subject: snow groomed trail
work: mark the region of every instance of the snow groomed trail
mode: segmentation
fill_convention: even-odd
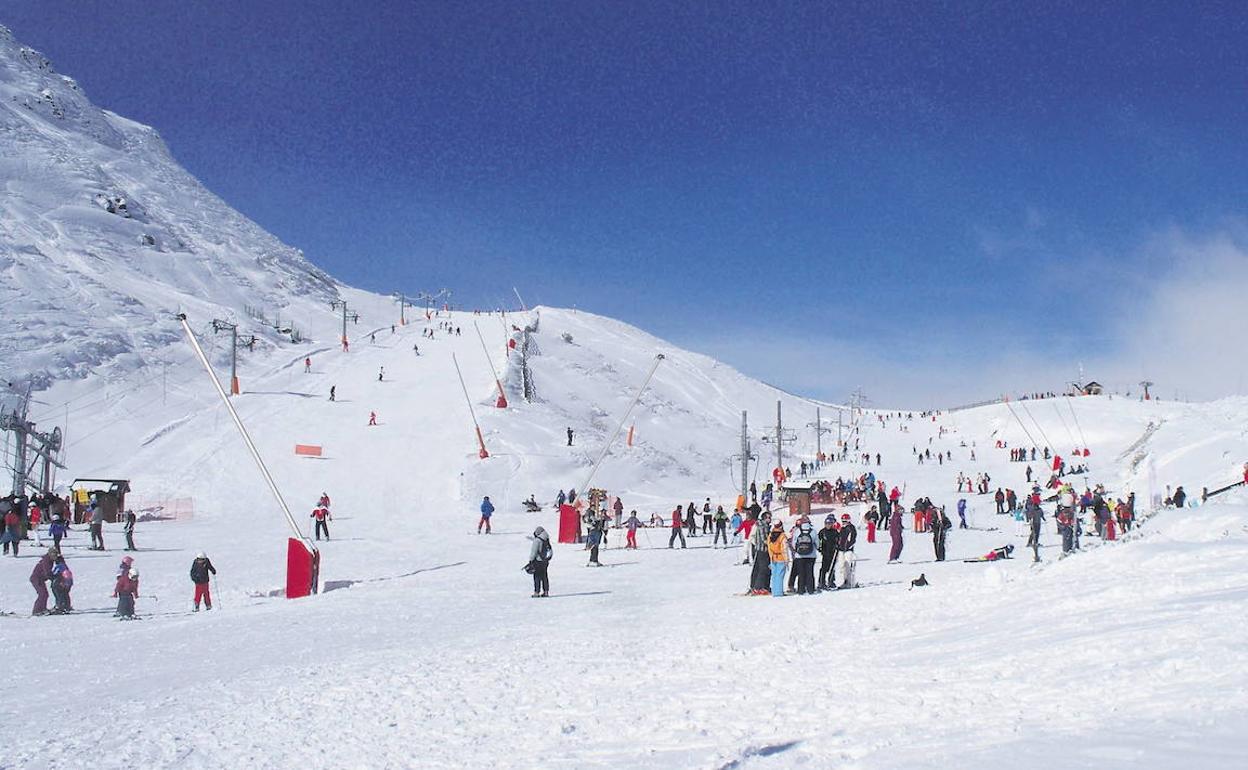
[[[597,480],[645,518],[691,500],[729,503],[735,494],[726,458],[736,450],[739,412],[748,408],[764,481],[768,448],[757,443],[780,398],[791,426],[812,421],[814,406],[615,322],[582,313],[542,308],[541,355],[532,362],[542,401],[493,409],[493,381],[467,314],[451,315],[464,336],[422,338],[423,324],[352,333],[352,352],[324,351],[307,374],[289,356],[254,362],[238,406],[296,511],[305,516],[322,490],[333,497],[332,541],[323,544],[326,584],[345,586],[296,603],[267,595],[282,584],[283,524],[204,382],[180,380],[180,395],[163,404],[159,381],[136,382],[126,395],[77,420],[83,434],[123,412],[129,421],[112,442],[76,446],[76,475],[123,475],[141,489],[166,488],[195,496],[195,519],[139,525],[140,622],[114,621],[108,596],[120,552],[89,553],[81,531],[66,543],[79,615],[28,619],[34,547],[0,565],[0,633],[30,664],[0,699],[0,721],[44,726],[73,715],[65,729],[16,729],[0,755],[0,767],[122,767],[459,767],[899,767],[1110,767],[1238,767],[1246,748],[1248,665],[1242,661],[1248,539],[1242,490],[1213,506],[1159,514],[1123,543],[1085,542],[1084,553],[1059,561],[1056,535],[1046,529],[1041,563],[967,564],[960,560],[1023,539],[986,496],[970,496],[972,530],[950,532],[950,562],[933,563],[930,537],[907,532],[902,564],[886,565],[888,542],[858,543],[860,589],[784,599],[743,597],[748,577],[738,549],[710,549],[708,536],[668,551],[666,529],[642,531],[639,551],[622,551],[622,534],[612,533],[599,570],[574,546],[558,546],[551,570],[553,598],[530,600],[525,533],[557,525],[549,502],[558,489],[579,485],[657,351],[669,356],[638,408],[636,447],[615,446]],[[1149,464],[1159,484],[1186,483],[1191,491],[1231,474],[1245,442],[1227,422],[1248,412],[1243,400],[1206,405],[1155,405],[1104,398],[1073,403],[1092,450],[1092,482],[1143,493]],[[1023,490],[1022,469],[992,444],[1023,441],[1023,432],[1002,404],[930,420],[861,421],[862,452],[881,453],[880,478],[954,509],[956,473],[989,472],[997,485]],[[220,570],[217,610],[190,615],[190,557],[204,548]],[[481,462],[449,359],[455,352],[494,456]],[[1036,403],[1031,413],[1055,443],[1064,437],[1054,406]],[[477,505],[483,493],[495,499],[494,535],[476,535]],[[1136,470],[1116,458],[1161,419]],[[954,452],[954,461],[917,465],[912,449]],[[294,458],[296,442],[321,443],[326,459]],[[547,505],[540,514],[521,514],[519,500],[531,492]],[[824,469],[832,477],[866,470],[846,463]],[[503,365],[502,329],[486,340]],[[578,432],[573,448],[563,438],[569,424]],[[922,571],[932,585],[908,589]],[[1208,445],[1214,425],[1227,435]]]

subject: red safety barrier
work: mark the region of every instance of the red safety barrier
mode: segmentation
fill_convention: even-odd
[[[322,457],[322,447],[319,445],[311,445],[295,444],[295,456]]]
[[[301,540],[289,537],[288,542],[286,595],[288,599],[302,598],[318,592],[320,554],[318,549],[309,547]]]

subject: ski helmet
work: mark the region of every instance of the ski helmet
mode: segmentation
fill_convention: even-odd
[[[844,514],[840,517],[842,521],[850,521],[852,517],[848,514]]]
[[[826,524],[833,524],[837,521],[835,515],[827,515],[824,522]]]
[[[204,551],[199,551],[196,555],[197,560],[198,559],[205,559],[206,555]]]

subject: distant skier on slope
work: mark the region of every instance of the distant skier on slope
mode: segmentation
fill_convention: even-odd
[[[491,534],[491,524],[490,520],[495,508],[487,495],[480,504],[480,517],[477,531],[480,535],[483,526],[486,534]]]
[[[673,548],[678,536],[681,543],[681,549],[686,548],[686,541],[684,533],[683,506],[678,505],[672,514],[671,519],[671,534],[669,540],[669,549]]]
[[[319,506],[310,514],[310,518],[315,518],[315,539],[319,541],[323,532],[326,540],[330,539],[328,527],[328,521],[332,519],[332,515],[327,507],[323,506]]]
[[[573,444],[574,433],[573,429],[569,426],[566,430],[567,436],[567,446],[571,447]]]
[[[891,563],[899,560],[903,550],[903,537],[902,510],[900,505],[894,505],[892,514],[889,519],[889,530],[891,541],[891,548],[888,561]]]

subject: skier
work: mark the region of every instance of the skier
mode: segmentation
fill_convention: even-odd
[[[118,599],[117,609],[114,616],[126,619],[133,619],[135,612],[135,601],[139,595],[139,573],[137,569],[131,567],[118,575],[113,595]]]
[[[768,588],[770,580],[770,561],[768,549],[768,539],[770,523],[769,513],[760,515],[751,511],[748,521],[752,522],[751,532],[747,540],[747,546],[751,555],[752,565],[750,584],[750,593],[754,595],[765,595],[769,592]]]
[[[536,598],[549,596],[549,584],[548,569],[549,563],[553,557],[553,550],[546,530],[540,526],[535,529],[531,538],[532,542],[530,549],[529,561],[526,571],[530,571],[533,577],[534,589],[532,596]]]
[[[876,543],[876,532],[880,517],[877,507],[873,505],[864,516],[867,528],[867,543]]]
[[[416,356],[420,355],[418,344],[414,343],[413,346],[413,351]]]
[[[304,373],[311,373],[311,361],[310,357],[305,357],[305,366]]]
[[[728,516],[722,506],[717,506],[717,510],[713,516],[714,524],[714,538],[712,547],[716,546],[722,537],[724,547],[728,548],[728,537],[727,533],[728,521]]]
[[[8,554],[11,546],[13,557],[17,557],[21,537],[20,533],[21,517],[16,509],[12,508],[5,514],[3,519],[4,527],[3,535],[0,535],[0,540],[3,544],[3,553]]]
[[[479,520],[477,533],[480,534],[483,526],[487,535],[492,532],[490,519],[495,509],[488,496],[484,496],[480,506],[480,510],[481,516]]]
[[[90,528],[92,543],[90,550],[105,550],[102,531],[105,516],[103,506],[99,504],[93,497],[88,507],[90,512]]]
[[[696,521],[696,505],[691,501],[686,509],[685,520],[685,526],[687,526],[689,537],[698,537],[698,529]]]
[[[566,428],[567,438],[567,446],[573,446],[573,440],[574,434],[573,430],[570,426]]]
[[[702,508],[702,535],[710,534],[713,524],[713,515],[711,509],[710,498],[707,497]]]
[[[567,501],[567,496],[563,490],[561,489],[556,497],[557,506],[563,506]]]
[[[1187,496],[1187,495],[1182,486],[1178,486],[1173,496],[1172,501],[1175,508],[1184,508]]]
[[[889,531],[892,544],[889,557],[889,563],[898,561],[902,552],[904,543],[902,534],[903,530],[901,506],[895,505],[889,520]]]
[[[625,525],[627,529],[626,540],[626,549],[637,549],[636,534],[638,527],[640,527],[640,522],[636,510],[632,510],[627,520]]]
[[[377,424],[375,411],[370,411],[370,414],[368,424],[370,426],[376,426]]]
[[[39,506],[32,502],[29,509],[30,533],[33,533],[37,547],[42,547],[42,541],[39,529],[42,517],[42,512]]]
[[[797,574],[796,585],[798,594],[815,594],[815,586],[814,567],[817,554],[817,545],[812,526],[808,521],[803,521],[799,526],[797,534],[793,541],[793,569]]]
[[[52,571],[55,560],[59,553],[54,549],[49,549],[37,562],[30,575],[30,581],[37,594],[31,615],[40,616],[48,614],[47,604],[48,598],[47,582],[52,578]]]
[[[329,393],[329,401],[333,403],[336,399],[336,386],[331,386]]]
[[[835,515],[829,515],[825,517],[824,528],[818,532],[818,549],[821,557],[817,588],[822,591],[835,587],[835,563],[838,552],[839,534],[837,527]]]
[[[957,505],[957,510],[960,521],[959,528],[962,529],[970,529],[966,520],[966,514],[967,502],[965,498],[959,498]]]
[[[125,514],[124,532],[127,544],[125,550],[130,551],[138,551],[134,543],[134,531],[136,520],[136,516],[132,510],[127,510]]]
[[[55,604],[51,614],[65,614],[72,611],[72,605],[70,594],[73,584],[73,576],[62,555],[58,553],[52,566],[50,587],[55,600]]]
[[[327,521],[332,520],[332,516],[328,508],[324,506],[319,506],[311,513],[310,517],[315,519],[315,539],[319,541],[323,532],[326,540],[330,540]]]
[[[728,524],[733,533],[732,538],[732,545],[734,546],[740,543],[742,539],[742,530],[743,518],[740,510],[735,510]]]
[[[589,517],[589,523],[587,541],[587,546],[590,552],[588,566],[602,566],[598,559],[600,547],[604,539],[604,532],[606,525],[606,520],[604,516],[598,515],[591,513]]]
[[[682,549],[687,547],[684,533],[683,506],[678,505],[671,516],[671,535],[669,539],[669,549],[673,548],[676,540],[679,537]]]
[[[940,562],[945,560],[946,543],[947,532],[952,526],[952,524],[945,514],[943,508],[934,510],[931,525],[931,529],[933,536],[933,543],[936,562]]]
[[[384,381],[384,366],[379,367],[378,380],[379,382]]]
[[[785,533],[783,523],[777,519],[767,537],[767,551],[770,567],[771,581],[771,593],[773,597],[784,597],[785,576],[788,560],[788,538]]]
[[[855,549],[857,533],[849,514],[842,514],[838,537],[838,545],[837,567],[842,573],[839,588],[856,588],[855,566],[856,562]],[[834,570],[834,584],[836,583]]]
[[[205,605],[206,610],[212,610],[212,599],[210,589],[210,575],[216,575],[215,568],[204,552],[199,551],[193,561],[190,570],[190,577],[195,587],[193,603],[193,611],[199,612],[201,599]]]
[[[994,498],[996,505],[996,513],[1000,515],[1005,513],[1005,502],[1006,498],[1002,488],[997,488]]]

